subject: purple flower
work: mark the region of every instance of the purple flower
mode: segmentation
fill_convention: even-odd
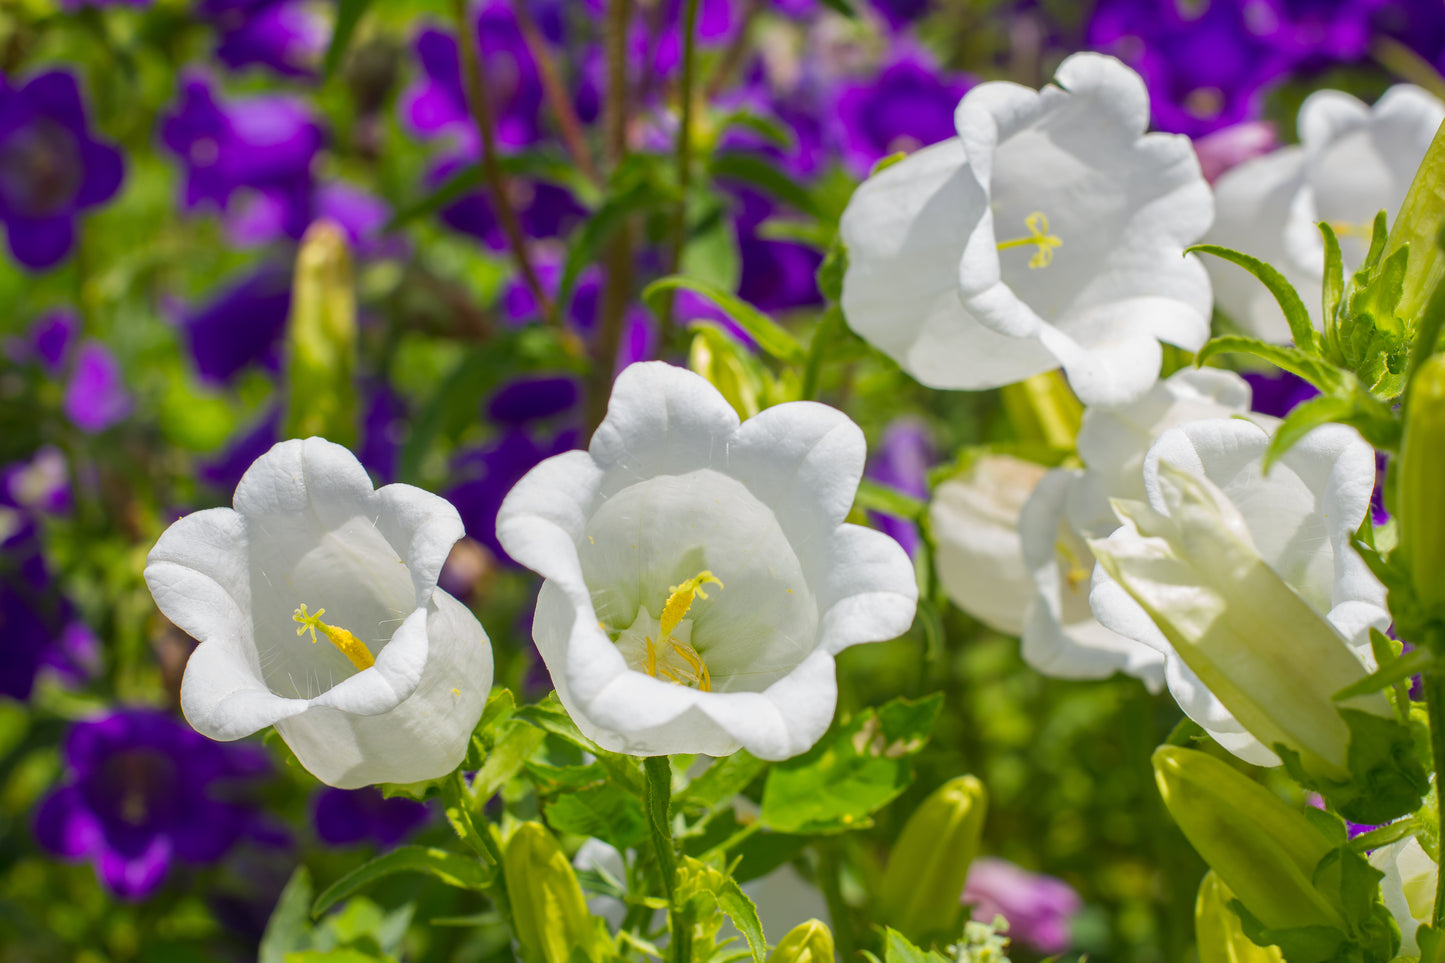
[[[185,312],[180,322],[201,378],[214,383],[226,383],[251,364],[260,364],[273,369],[279,365],[280,344],[290,307],[291,277],[289,269],[277,265],[265,265],[225,288],[202,306]]]
[[[1279,418],[1283,418],[1298,405],[1318,395],[1318,389],[1308,382],[1291,373],[1280,370],[1273,370],[1268,372],[1245,372],[1242,377],[1250,384],[1253,394],[1252,409],[1257,412]]]
[[[822,298],[816,284],[816,272],[824,256],[811,246],[791,241],[766,237],[761,232],[762,224],[776,213],[777,207],[769,199],[749,189],[740,188],[733,191],[740,204],[734,217],[741,269],[736,293],[741,299],[771,314],[821,304]],[[744,334],[745,343],[751,343],[751,339]]]
[[[131,409],[131,401],[122,381],[123,375],[118,363],[106,347],[97,341],[83,341],[77,351],[73,372],[65,390],[63,409],[72,422],[84,431],[94,433],[104,430],[127,416]]]
[[[160,887],[176,858],[195,865],[215,862],[252,829],[256,817],[237,794],[269,768],[264,752],[252,746],[211,742],[165,712],[147,709],[121,709],[101,718],[73,724],[63,745],[68,779],[43,801],[35,817],[35,835],[43,847],[67,859],[92,861],[102,882],[122,899],[143,899]]]
[[[523,235],[533,240],[564,237],[588,214],[568,189],[552,183],[512,177],[508,185],[512,208],[516,212]],[[441,209],[438,216],[448,227],[479,239],[494,251],[505,251],[509,245],[488,195],[479,191],[467,195]],[[451,157],[435,166],[427,179],[429,186],[438,187],[471,161],[465,157]]]
[[[17,507],[28,512],[52,515],[67,515],[73,506],[66,460],[61,450],[50,445],[39,449],[28,462],[15,463],[0,469],[0,505]]]
[[[124,168],[122,156],[113,146],[94,139],[89,131],[78,83],[73,73],[58,70],[41,73],[17,89],[0,77],[0,220],[5,224],[10,250],[17,261],[34,271],[48,268],[63,260],[75,245],[77,216],[83,211],[112,199],[122,183]]]
[[[988,923],[999,914],[1009,922],[1009,937],[1046,955],[1062,953],[1070,946],[1069,928],[1070,918],[1083,906],[1080,897],[1068,884],[1054,877],[1030,872],[1004,859],[986,856],[975,859],[969,870],[961,902],[972,907],[972,919]]]
[[[1235,123],[1257,119],[1267,87],[1282,78],[1296,60],[1280,39],[1290,29],[1278,0],[1244,0],[1198,4],[1181,0],[1101,0],[1088,27],[1089,45],[1117,56],[1140,73],[1148,86],[1155,124],[1159,129],[1198,136]]]
[[[1302,58],[1347,62],[1358,60],[1367,55],[1371,38],[1371,18],[1388,0],[1277,0],[1286,21],[1285,28],[1276,35],[1277,40],[1288,52]]]
[[[1445,63],[1445,4],[1436,3],[1432,0],[1388,0],[1373,16],[1371,25],[1375,32],[1399,41],[1438,68]]]
[[[878,11],[895,31],[906,27],[929,12],[932,5],[930,0],[869,0],[874,9]]]
[[[254,65],[266,67],[284,76],[309,77],[314,75],[316,63],[330,40],[330,30],[326,20],[308,0],[260,0],[260,2],[202,4],[203,15],[208,12],[218,30],[215,57],[230,69],[237,70]]]
[[[838,96],[837,113],[845,163],[856,175],[865,176],[877,161],[897,152],[910,152],[955,136],[954,113],[958,103],[971,84],[960,77],[950,77],[921,51],[904,51],[869,82],[842,84]]]
[[[356,790],[326,789],[316,795],[313,806],[313,821],[318,837],[327,844],[339,846],[368,842],[380,848],[392,848],[430,820],[434,814],[428,806],[404,797],[385,798],[376,786]]]
[[[407,432],[407,408],[404,400],[392,390],[385,380],[368,384],[364,393],[365,405],[362,417],[361,440],[357,450],[358,459],[375,476],[387,484],[396,478],[401,447]]]
[[[179,104],[161,123],[161,142],[182,161],[185,171],[183,200],[187,210],[208,207],[225,212],[237,190],[252,189],[276,197],[309,197],[312,165],[324,142],[324,132],[308,104],[294,98],[272,95],[240,98],[227,102],[218,99],[209,79],[193,74],[183,81]]]
[[[281,414],[279,409],[269,413],[244,433],[234,438],[229,446],[217,456],[200,462],[197,473],[199,478],[219,491],[226,492],[233,491],[248,468],[279,440]]]
[[[504,150],[526,147],[540,138],[543,95],[537,68],[507,3],[491,0],[477,11],[477,29],[488,95],[492,104],[498,143]],[[450,33],[427,27],[418,35],[414,48],[425,76],[402,93],[402,111],[410,126],[423,137],[448,136],[474,154],[478,148],[478,138],[470,116],[463,86],[460,53],[456,39]]]
[[[381,257],[401,254],[406,249],[401,239],[384,237],[380,231],[390,218],[390,207],[382,200],[346,182],[334,182],[318,185],[308,179],[300,179],[283,187],[240,191],[225,218],[228,239],[238,247],[253,247],[284,239],[299,240],[314,221],[325,218],[340,227],[357,254],[362,257]]]
[[[562,414],[570,410],[578,403],[580,396],[577,380],[564,376],[544,376],[518,379],[498,390],[492,397],[487,406],[488,419],[497,424],[516,427]]]
[[[0,637],[4,638],[4,659],[0,661],[0,693],[22,701],[29,698],[39,672],[51,669],[68,681],[78,681],[96,669],[98,654],[95,638],[77,618],[73,608],[55,584],[43,555],[33,511],[15,496],[14,471],[14,466],[4,474],[8,483],[0,488]]]
[[[930,430],[920,419],[905,417],[896,420],[885,429],[881,443],[868,463],[867,477],[912,496],[927,498],[927,473],[935,459]],[[892,516],[871,513],[872,520],[879,529],[893,537],[912,555],[919,545],[918,531],[912,523]]]

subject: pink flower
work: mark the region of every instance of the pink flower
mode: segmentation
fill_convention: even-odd
[[[1045,954],[1059,954],[1070,947],[1069,922],[1082,906],[1082,900],[1072,887],[1058,878],[1028,871],[1006,860],[995,857],[980,857],[971,864],[961,902],[972,907],[972,919],[989,923],[997,916],[1003,916],[1009,924],[1008,935],[1016,942],[1027,945]]]

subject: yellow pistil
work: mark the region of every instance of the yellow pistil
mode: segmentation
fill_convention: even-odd
[[[325,614],[325,608],[320,608],[313,614],[308,614],[306,604],[302,603],[293,614],[293,621],[300,625],[297,631],[298,637],[304,635],[309,629],[313,645],[317,642],[316,632],[318,628],[338,650],[360,671],[374,666],[374,658],[364,644],[348,630],[327,624],[321,621],[321,616]]]
[[[1079,556],[1064,539],[1060,537],[1055,546],[1056,552],[1060,559],[1066,563],[1063,573],[1065,583],[1071,592],[1078,593],[1080,589],[1092,576],[1092,569],[1085,566]]]
[[[1025,224],[1029,231],[1029,236],[1001,241],[996,244],[998,251],[1021,247],[1036,246],[1037,251],[1027,264],[1030,269],[1047,267],[1052,261],[1054,249],[1062,245],[1062,239],[1056,235],[1049,233],[1049,223],[1045,214],[1036,210],[1025,218]]]
[[[1373,235],[1373,221],[1365,222],[1330,221],[1328,224],[1338,238],[1355,237],[1369,242]]]
[[[645,637],[646,656],[645,667],[647,673],[657,679],[659,675],[677,684],[694,685],[701,691],[711,691],[710,673],[701,656],[694,647],[673,637],[673,633],[689,611],[695,599],[708,599],[703,587],[709,583],[723,589],[723,583],[706,570],[681,584],[671,587],[669,597],[665,602],[660,620],[659,642],[655,644],[650,637]],[[659,665],[658,647],[670,646],[672,652],[682,661],[682,665]]]

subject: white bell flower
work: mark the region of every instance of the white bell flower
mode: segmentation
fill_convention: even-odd
[[[161,613],[200,641],[186,666],[181,689],[181,708],[194,729],[221,742],[238,739],[273,724],[303,765],[323,782],[344,789],[385,782],[407,783],[444,776],[460,763],[492,687],[493,663],[488,637],[471,612],[435,584],[450,548],[464,533],[458,512],[443,498],[408,485],[392,484],[375,490],[364,468],[347,449],[320,438],[280,442],[250,466],[235,490],[233,509],[215,508],[186,515],[167,528],[149,555],[144,575]]]
[[[1278,740],[1294,748],[1299,730],[1281,727],[1273,712],[1308,721],[1321,743],[1304,746],[1338,774],[1348,736],[1329,699],[1374,668],[1368,629],[1388,626],[1383,587],[1352,548],[1351,537],[1368,510],[1375,477],[1374,451],[1352,428],[1327,424],[1309,433],[1264,473],[1263,458],[1277,421],[1264,426],[1240,418],[1194,421],[1164,433],[1148,452],[1143,473],[1148,503],[1115,501],[1128,522],[1106,539],[1091,543],[1101,564],[1095,572],[1090,602],[1100,623],[1161,653],[1167,661],[1166,682],[1182,709],[1236,756],[1259,765],[1280,764],[1270,747]],[[1383,700],[1367,700],[1359,707],[1376,709]],[[1297,684],[1306,667],[1310,685]]]
[[[1370,864],[1385,874],[1380,886],[1384,904],[1399,926],[1401,937],[1400,956],[1415,957],[1420,953],[1416,935],[1420,926],[1432,924],[1438,868],[1415,836],[1373,850],[1369,857]]]
[[[919,151],[868,179],[853,195],[839,227],[849,254],[841,305],[850,326],[927,386],[956,389],[993,389],[1061,366],[1084,402],[1115,404],[1137,399],[1158,379],[1162,341],[1196,351],[1208,337],[1211,294],[1204,266],[1182,249],[1202,236],[1212,220],[1212,197],[1188,137],[1145,132],[1149,116],[1148,94],[1140,77],[1113,57],[1081,52],[1062,61],[1053,84],[1037,91],[1008,82],[982,83],[966,93],[955,114],[959,137]]]
[[[1205,240],[1256,256],[1280,270],[1299,292],[1317,327],[1321,327],[1324,246],[1316,223],[1327,221],[1339,238],[1346,276],[1358,267],[1368,249],[1373,221],[1380,209],[1394,217],[1445,114],[1445,106],[1432,94],[1410,84],[1391,87],[1372,108],[1342,90],[1319,90],[1305,99],[1298,116],[1300,143],[1245,162],[1222,175],[1215,185],[1216,219]],[[1263,285],[1247,271],[1212,256],[1206,261],[1218,305],[1246,334],[1281,343],[1292,340],[1283,313]]]
[[[511,490],[498,515],[498,538],[511,556],[543,577],[532,633],[562,702],[581,730],[604,748],[639,755],[686,753],[726,755],[742,747],[763,759],[785,759],[812,747],[832,720],[836,701],[835,654],[853,644],[894,638],[909,629],[918,594],[911,563],[899,545],[883,533],[844,523],[864,467],[863,433],[845,415],[824,405],[798,401],[770,408],[744,422],[705,378],[662,362],[633,364],[617,378],[607,412],[587,451],[568,452],[540,463]]]
[[[1024,504],[1047,471],[1043,466],[1006,455],[982,455],[964,473],[940,483],[934,490],[928,508],[928,527],[935,545],[934,565],[945,593],[959,608],[1000,632],[1016,635],[1022,631],[1026,611],[1035,587],[1026,567],[1019,532],[1019,518]]]
[[[1099,624],[1088,602],[1095,562],[1086,540],[1111,533],[1119,524],[1109,504],[1112,498],[1144,498],[1144,456],[1160,434],[1172,427],[1198,419],[1223,417],[1248,412],[1252,395],[1248,384],[1234,372],[1208,368],[1182,370],[1153,386],[1140,400],[1119,407],[1087,407],[1075,445],[1085,469],[1055,469],[1041,480],[1021,512],[1019,527],[1023,556],[1033,584],[1032,597],[1022,631],[1022,651],[1026,661],[1045,675],[1077,679],[1104,678],[1119,670],[1142,680],[1154,692],[1164,684],[1164,658],[1159,650]]]

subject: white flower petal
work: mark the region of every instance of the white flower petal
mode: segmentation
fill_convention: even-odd
[[[710,465],[726,457],[726,451],[716,443],[739,426],[739,418],[731,406],[704,380],[665,362],[643,362],[627,367],[614,383],[606,417],[591,439],[589,451],[598,466],[608,470],[612,480],[608,490],[615,490],[629,478],[642,478],[659,474],[675,474]]]
[[[908,556],[895,540],[881,532],[854,525],[843,525],[833,533],[828,552],[834,563],[824,572],[818,590],[818,603],[823,615],[818,630],[822,649],[832,654],[862,642],[892,639],[908,631],[916,610],[918,590]]]

